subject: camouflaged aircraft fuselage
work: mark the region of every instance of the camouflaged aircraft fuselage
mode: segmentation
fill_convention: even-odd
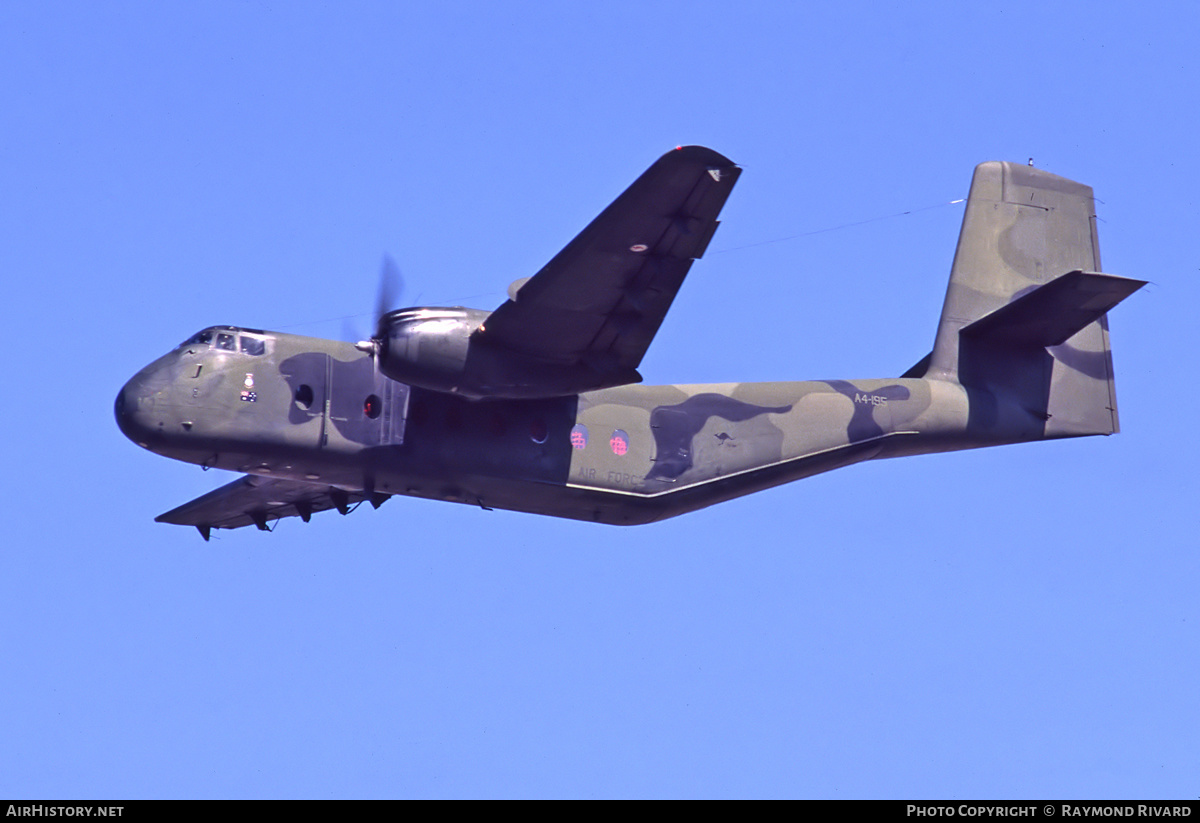
[[[235,327],[208,328],[138,373],[117,396],[116,415],[123,432],[141,446],[171,458],[243,473],[245,477],[160,517],[159,521],[195,525],[207,537],[211,528],[231,528],[298,515],[406,495],[614,524],[642,524],[864,460],[1118,431],[1106,313],[1142,282],[1094,273],[1100,270],[1090,188],[1028,167],[990,162],[977,168],[942,317],[931,354],[901,378],[659,386],[623,385],[565,394],[524,378],[538,359],[556,358],[548,380],[602,386],[634,371],[674,292],[657,305],[658,320],[622,336],[612,326],[634,281],[650,283],[634,304],[657,300],[654,283],[670,266],[653,261],[616,266],[609,280],[625,287],[567,358],[541,342],[520,349],[502,369],[443,358],[429,387],[401,382],[384,371],[417,368],[404,351],[387,359],[385,321],[373,347]],[[520,322],[538,325],[551,276],[579,278],[556,258],[536,290],[514,283],[513,298],[492,315],[474,311],[457,348],[490,346],[481,363],[494,364],[522,345],[504,321],[522,311]],[[729,186],[731,163],[710,151],[694,172],[709,187],[726,186],[699,227],[672,239],[683,272],[708,242]],[[627,232],[618,239],[637,255],[651,249]],[[573,243],[594,257],[593,225]],[[681,246],[688,235],[704,235],[699,245]],[[554,336],[553,323],[534,332]]]
[[[135,376],[118,399],[118,418],[127,436],[150,450],[183,461],[250,474],[381,493],[409,495],[618,524],[648,522],[865,459],[984,444],[960,442],[967,429],[969,402],[963,387],[942,381],[908,379],[674,386],[624,386],[570,397],[533,400],[472,401],[433,391],[404,387],[376,374],[371,358],[348,344],[282,334],[255,333],[267,352],[258,356],[186,344]],[[1014,414],[1007,431],[993,428],[994,443],[1038,438],[1042,421]],[[248,335],[244,330],[218,328],[212,334]]]

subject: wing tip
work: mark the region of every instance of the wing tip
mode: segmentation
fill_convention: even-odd
[[[707,166],[723,168],[737,165],[733,161],[712,149],[698,145],[679,145],[664,155],[664,159],[671,158],[672,160],[683,159],[692,162],[701,163]]]

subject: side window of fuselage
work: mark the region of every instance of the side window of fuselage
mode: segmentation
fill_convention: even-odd
[[[218,333],[216,347],[219,349],[229,351],[236,351],[236,336],[228,333]]]
[[[265,341],[262,339],[243,335],[240,339],[241,343],[241,353],[254,356],[262,356],[265,352]]]

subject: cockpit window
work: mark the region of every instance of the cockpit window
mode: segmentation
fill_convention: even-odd
[[[259,356],[265,354],[265,341],[258,338],[243,335],[241,338],[241,349],[242,353],[253,356]]]
[[[234,333],[242,330],[231,327],[217,327],[206,329],[194,335],[180,345],[180,348],[190,348],[195,349],[215,347],[220,350],[231,352],[236,352],[240,350],[242,354],[250,356],[263,356],[266,352],[266,340],[262,337]],[[221,332],[221,328],[229,329]]]

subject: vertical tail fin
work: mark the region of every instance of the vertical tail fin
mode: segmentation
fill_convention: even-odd
[[[1118,422],[1106,312],[1145,283],[1101,273],[1092,188],[1029,166],[992,161],[976,167],[934,347],[925,377],[955,381],[977,391],[972,404],[972,425],[982,432],[1013,426],[1013,419],[1000,421],[999,408],[1024,410],[1023,437],[1056,437],[1117,432]]]

